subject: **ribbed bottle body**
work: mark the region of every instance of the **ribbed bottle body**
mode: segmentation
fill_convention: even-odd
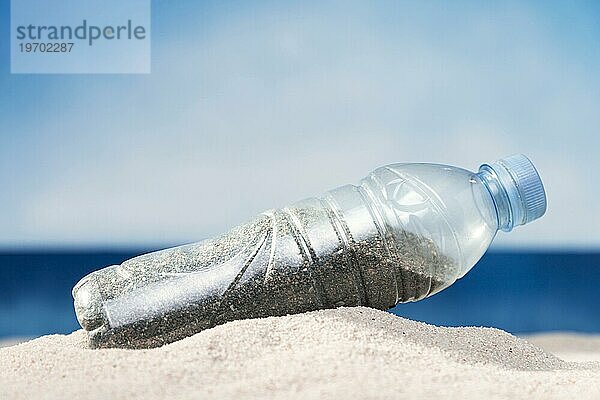
[[[74,288],[75,306],[80,323],[88,332],[92,347],[154,347],[177,340],[222,323],[239,319],[278,316],[334,307],[362,305],[385,310],[403,302],[419,300],[443,289],[463,275],[485,251],[496,230],[490,195],[475,175],[463,170],[428,164],[400,164],[379,168],[356,185],[347,185],[327,192],[321,196],[302,200],[282,209],[270,210],[214,239],[146,254],[89,274]]]

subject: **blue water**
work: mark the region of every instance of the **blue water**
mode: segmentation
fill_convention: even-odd
[[[456,326],[460,325],[493,326],[515,333],[555,330],[565,330],[585,332],[600,332],[600,253],[492,252],[487,254],[469,274],[441,293],[421,302],[399,305],[392,312],[407,317],[440,325]],[[137,250],[58,252],[0,253],[0,337],[17,336],[33,336],[51,333],[66,333],[78,328],[72,306],[70,290],[80,277],[100,267],[117,263],[145,251]]]

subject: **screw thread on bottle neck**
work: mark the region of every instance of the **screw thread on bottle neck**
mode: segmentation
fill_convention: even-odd
[[[515,225],[513,213],[509,197],[504,187],[493,170],[487,166],[483,166],[481,170],[476,174],[481,180],[488,190],[492,198],[496,211],[497,215],[498,229],[507,232],[511,231]]]

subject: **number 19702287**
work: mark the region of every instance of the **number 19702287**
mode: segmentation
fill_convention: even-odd
[[[74,43],[55,43],[33,42],[29,42],[25,43],[19,43],[20,52],[25,53],[34,53],[38,52],[43,53],[68,53],[72,50]]]

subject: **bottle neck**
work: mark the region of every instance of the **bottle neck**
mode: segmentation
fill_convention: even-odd
[[[511,205],[511,201],[506,189],[503,185],[493,169],[483,165],[480,170],[476,175],[480,178],[482,182],[488,190],[493,200],[496,211],[498,225],[498,229],[507,232],[511,231],[516,224],[513,208]]]

